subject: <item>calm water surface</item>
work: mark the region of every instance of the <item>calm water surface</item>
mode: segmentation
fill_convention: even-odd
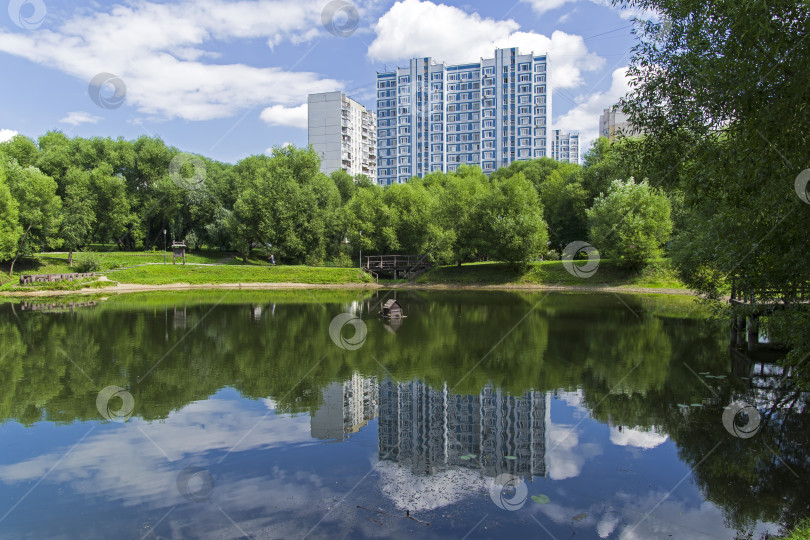
[[[378,305],[392,293],[305,291],[261,293],[232,291],[200,294],[126,295],[83,306],[0,303],[0,538],[573,538],[734,538],[738,531],[771,531],[808,513],[810,431],[800,395],[786,406],[772,386],[771,367],[731,356],[724,327],[710,321],[690,299],[606,294],[479,292],[397,292],[407,318],[388,325],[377,317]],[[723,411],[734,401],[754,406],[724,424]]]

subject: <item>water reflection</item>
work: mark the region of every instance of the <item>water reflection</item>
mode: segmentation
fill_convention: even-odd
[[[542,536],[590,538],[733,538],[736,530],[775,530],[769,523],[791,524],[807,513],[810,434],[805,397],[779,385],[781,373],[769,357],[756,362],[729,354],[722,331],[679,301],[597,295],[540,295],[505,293],[399,293],[409,316],[395,332],[375,318],[375,298],[364,293],[269,295],[250,294],[229,304],[189,295],[174,301],[129,297],[79,308],[0,306],[0,501],[0,538],[34,537],[105,538],[125,531],[127,536],[235,538],[244,535],[282,537],[442,537]],[[328,336],[329,321],[341,311],[362,316],[369,331],[364,347],[356,351],[339,350]],[[126,388],[135,400],[134,416],[126,423],[105,422],[96,409],[98,391],[111,384]],[[752,403],[763,416],[755,437],[742,439],[727,432],[721,421],[725,406],[737,400]],[[526,485],[525,501],[513,512],[498,506],[490,493],[500,475],[511,475]],[[212,476],[212,494],[200,503],[183,496],[176,485],[183,471],[201,469]]]

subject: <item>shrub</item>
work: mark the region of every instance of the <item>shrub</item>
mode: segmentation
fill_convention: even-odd
[[[99,254],[92,252],[84,252],[80,254],[77,254],[74,258],[74,270],[78,273],[91,273],[100,271],[102,267],[101,260],[102,262],[102,258]]]

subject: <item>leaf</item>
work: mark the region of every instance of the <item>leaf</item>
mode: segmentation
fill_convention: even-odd
[[[539,504],[546,504],[550,501],[549,497],[543,494],[539,494],[541,495],[535,495],[531,496],[532,501]]]
[[[586,518],[587,516],[587,514],[585,513],[582,513],[575,515],[573,518],[574,521],[580,521]]]
[[[511,460],[515,460],[517,459],[516,456],[514,456],[506,455],[508,456],[504,456],[506,460],[507,459]]]

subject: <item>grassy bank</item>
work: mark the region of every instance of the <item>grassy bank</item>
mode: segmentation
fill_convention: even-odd
[[[591,277],[578,277],[568,272],[561,261],[547,261],[530,264],[526,270],[515,269],[504,263],[488,263],[466,264],[461,267],[453,266],[441,266],[433,269],[420,276],[416,281],[421,284],[460,285],[545,285],[590,287],[601,286],[659,289],[683,289],[687,288],[677,278],[669,260],[661,259],[654,262],[641,271],[629,271],[619,268],[610,261],[601,261],[597,270]]]
[[[296,283],[319,284],[344,284],[367,283],[372,281],[371,277],[357,269],[297,266],[266,266],[244,265],[196,266],[152,265],[107,272],[107,277],[111,280],[127,284],[161,285],[177,283],[200,284],[250,283]]]
[[[372,282],[371,277],[355,268],[294,266],[283,265],[271,266],[268,261],[258,258],[244,262],[230,254],[215,250],[197,252],[187,255],[187,265],[163,264],[163,253],[142,253],[108,252],[89,255],[77,254],[74,260],[80,260],[84,257],[93,257],[99,269],[95,272],[114,282],[130,285],[166,285],[175,284],[206,285],[261,283],[293,283],[323,285],[354,285]],[[619,287],[631,289],[668,289],[687,290],[678,279],[669,261],[661,258],[640,271],[631,272],[618,267],[610,261],[603,260],[594,274],[589,277],[579,277],[569,273],[561,261],[534,262],[524,269],[517,269],[504,263],[491,262],[437,267],[427,272],[412,282],[382,279],[379,283],[391,285],[409,284],[419,286],[473,287],[478,286],[514,286]],[[0,265],[0,292],[17,292],[51,290],[61,291],[109,285],[93,279],[20,287],[19,275],[78,272],[83,268],[67,266],[67,253],[47,253],[20,260],[10,278]]]

